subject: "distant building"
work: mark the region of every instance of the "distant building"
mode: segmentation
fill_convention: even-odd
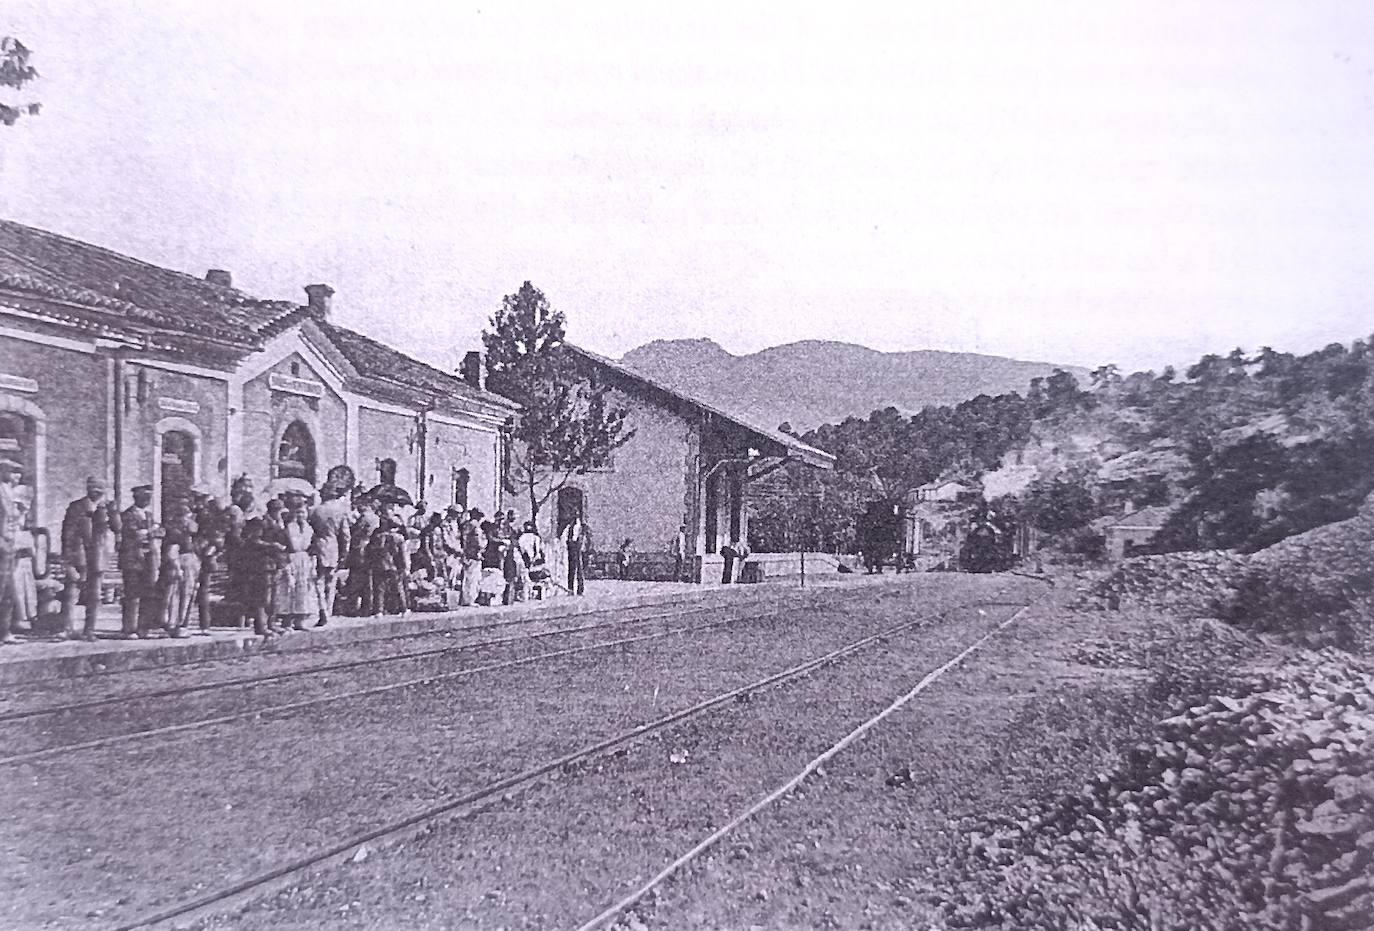
[[[397,462],[397,484],[439,506],[456,502],[492,510],[500,503],[501,430],[518,406],[478,386],[425,364],[331,321],[329,285],[309,285],[305,304],[259,300],[235,289],[228,271],[211,270],[201,279],[17,223],[0,221],[0,453],[25,465],[24,483],[34,488],[37,523],[51,527],[60,520],[66,503],[82,494],[86,475],[101,476],[126,504],[135,485],[153,484],[155,512],[199,483],[223,494],[241,473],[254,479],[260,497],[291,485],[317,486],[333,464],[353,466],[361,483],[374,484],[381,459]]]
[[[903,551],[908,562],[922,570],[954,567],[967,530],[968,520],[967,508],[960,500],[978,490],[957,481],[946,479],[927,483],[909,491],[905,496],[902,509],[904,522]]]
[[[913,500],[917,502],[949,502],[958,501],[962,496],[975,493],[977,489],[954,480],[946,479],[925,484],[917,487],[912,494]]]
[[[541,515],[542,531],[557,534],[577,512],[582,514],[592,531],[594,545],[598,551],[613,551],[628,537],[635,559],[662,559],[681,524],[687,527],[689,551],[696,554],[694,571],[698,580],[719,579],[723,562],[719,548],[732,540],[748,538],[747,487],[791,462],[825,470],[833,467],[834,457],[788,434],[750,423],[742,416],[714,406],[587,350],[569,345],[580,363],[609,386],[613,404],[627,407],[626,429],[635,430],[632,440],[617,450],[604,468],[573,477]]]
[[[1119,561],[1129,555],[1133,548],[1149,544],[1157,533],[1163,528],[1173,509],[1167,506],[1155,506],[1137,510],[1131,510],[1119,517],[1101,519],[1093,525],[1104,534],[1107,556],[1112,561]]]

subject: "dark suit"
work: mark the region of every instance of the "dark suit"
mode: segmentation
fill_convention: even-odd
[[[123,588],[121,619],[123,633],[130,634],[155,627],[160,619],[161,598],[158,587],[159,550],[154,538],[154,524],[150,509],[131,505],[122,512],[118,552],[118,560]]]
[[[84,497],[71,503],[65,512],[61,532],[64,581],[62,616],[64,629],[69,634],[74,632],[74,608],[79,598],[84,596],[86,601],[84,633],[93,637],[99,607],[102,575],[106,568],[106,555],[112,535],[120,530],[120,517],[110,502],[95,503]]]

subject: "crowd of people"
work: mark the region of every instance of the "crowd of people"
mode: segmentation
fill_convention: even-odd
[[[151,485],[132,489],[132,505],[118,511],[100,478],[87,479],[85,495],[67,506],[61,528],[61,638],[93,641],[105,575],[117,568],[121,597],[121,635],[130,638],[208,634],[212,621],[212,578],[226,577],[222,601],[230,623],[269,638],[328,624],[331,617],[409,614],[420,600],[434,607],[507,604],[541,596],[554,583],[545,545],[533,520],[521,523],[513,509],[488,517],[478,508],[431,511],[394,485],[394,463],[378,486],[362,491],[348,466],[334,467],[320,489],[291,488],[259,504],[251,478],[235,480],[226,506],[204,487],[165,505],[160,522],[153,517]],[[38,596],[31,589],[35,573],[19,561],[33,556],[24,500],[14,492],[23,469],[9,459],[0,464],[0,642],[15,643],[14,623],[34,620]],[[559,550],[570,594],[582,594],[591,535],[580,515],[560,529]],[[77,631],[78,605],[84,605],[84,625]]]

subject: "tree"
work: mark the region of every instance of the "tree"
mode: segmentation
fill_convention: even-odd
[[[1214,354],[1206,354],[1196,363],[1187,369],[1186,374],[1188,378],[1205,387],[1210,387],[1220,383],[1230,370],[1230,364],[1219,356]]]
[[[17,91],[38,77],[38,72],[29,62],[31,51],[22,42],[12,37],[0,37],[0,88],[11,88]],[[12,105],[0,102],[0,124],[11,127],[22,115],[37,115],[40,111],[41,105],[36,102],[18,105]]]
[[[615,450],[631,440],[635,431],[626,428],[627,409],[611,404],[608,386],[601,381],[595,369],[580,364],[565,345],[565,316],[552,308],[543,293],[526,281],[515,294],[507,295],[482,335],[490,388],[522,404],[523,411],[511,429],[510,476],[529,497],[531,519],[537,519],[541,507],[576,475],[606,466]]]
[[[1093,494],[1086,484],[1086,476],[1067,474],[1062,476],[1040,477],[1032,481],[1024,493],[1021,511],[1024,517],[1044,533],[1057,534],[1083,526],[1096,516]]]
[[[1093,370],[1090,375],[1092,390],[1097,391],[1109,390],[1119,385],[1122,380],[1118,366],[1114,364],[1105,364]]]

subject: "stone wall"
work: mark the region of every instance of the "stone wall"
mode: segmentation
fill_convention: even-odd
[[[132,362],[124,367],[123,439],[120,475],[121,501],[131,502],[131,488],[148,483],[155,486],[154,509],[160,515],[162,437],[170,430],[191,434],[196,445],[194,482],[205,482],[223,493],[228,490],[227,451],[228,386],[225,380],[168,371]]]
[[[346,409],[342,399],[303,356],[293,353],[244,385],[244,394],[242,463],[237,467],[253,478],[261,497],[277,477],[273,465],[283,433],[293,421],[305,423],[315,444],[316,469],[313,483],[318,487],[329,467],[346,462]],[[320,397],[272,389],[273,375],[301,380],[318,384]]]
[[[112,481],[113,463],[109,451],[114,448],[108,422],[113,408],[109,401],[110,359],[95,354],[8,338],[0,338],[0,374],[13,377],[5,381],[11,388],[0,387],[0,408],[29,418],[36,425],[42,453],[36,475],[25,475],[23,482],[38,484],[36,523],[50,528],[56,537],[67,502],[83,495],[86,476]]]
[[[628,407],[627,428],[635,430],[634,437],[614,453],[612,465],[608,470],[574,476],[569,485],[584,492],[586,519],[594,535],[594,545],[600,550],[616,550],[623,539],[630,538],[635,551],[666,551],[681,523],[692,523],[686,508],[696,491],[688,486],[687,451],[693,447],[691,426],[685,419],[630,394],[612,391],[610,403]],[[557,511],[556,500],[551,498],[540,514],[541,529],[551,534]],[[510,503],[523,518],[530,509],[526,491],[520,487]]]

